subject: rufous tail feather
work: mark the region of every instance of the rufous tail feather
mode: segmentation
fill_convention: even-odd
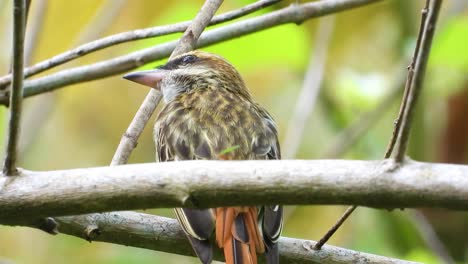
[[[257,207],[229,207],[225,208],[216,208],[216,242],[219,247],[223,248],[226,261],[227,264],[257,264],[257,253],[263,253],[265,250],[263,243],[261,232],[259,231],[257,223]]]

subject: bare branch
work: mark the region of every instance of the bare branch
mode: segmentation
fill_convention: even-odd
[[[347,208],[345,212],[342,215],[328,231],[321,238],[314,246],[315,251],[316,250],[321,250],[323,246],[334,234],[341,226],[354,211],[357,207],[356,205]]]
[[[60,233],[75,236],[90,241],[99,241],[160,251],[188,256],[194,256],[193,251],[177,221],[173,219],[152,215],[125,211],[109,213],[104,218],[102,214],[97,214],[81,216],[62,217],[58,218],[59,228]],[[405,264],[416,263],[346,249],[327,245],[322,250],[318,251],[312,249],[315,243],[314,241],[282,237],[279,239],[280,259],[280,263],[327,263],[331,264],[362,263],[385,264],[389,263],[396,264]],[[219,249],[215,248],[214,257],[215,260],[224,261],[223,255]],[[37,228],[37,223],[25,223],[18,224]],[[99,230],[99,234],[92,235],[92,239],[90,239],[89,234],[93,234],[94,230]],[[262,258],[259,263],[265,263]]]
[[[290,6],[267,14],[237,22],[203,33],[198,42],[197,47],[199,48],[204,47],[224,41],[242,36],[283,24],[292,23],[298,24],[312,18],[326,15],[377,2],[382,0],[332,0],[307,3],[298,5],[296,4]],[[78,67],[62,71],[40,78],[25,82],[25,87],[24,96],[27,97],[54,90],[67,85],[94,80],[122,73],[140,66],[146,63],[162,59],[169,56],[178,41],[172,41],[150,48],[128,54],[120,57],[86,66]],[[6,104],[7,101],[4,95],[0,97],[0,104]]]
[[[315,38],[316,45],[310,56],[308,68],[306,72],[302,88],[297,99],[295,106],[295,110],[292,117],[289,122],[284,142],[281,144],[282,148],[282,155],[286,158],[294,158],[301,141],[305,125],[313,109],[322,84],[324,68],[328,51],[329,39],[330,41],[334,26],[334,15],[320,20]]]
[[[11,91],[10,102],[11,107],[10,112],[9,128],[8,132],[7,151],[3,170],[3,174],[8,175],[15,175],[18,173],[16,168],[17,148],[19,138],[20,124],[23,94],[23,76],[24,54],[24,37],[26,18],[26,4],[25,0],[15,0],[13,8],[14,25],[13,44],[13,60],[12,69],[13,79]]]
[[[128,2],[125,0],[107,0],[101,5],[94,16],[79,34],[75,41],[75,44],[79,44],[83,43],[88,42],[101,36],[109,27],[116,19],[116,18]],[[82,56],[86,54],[76,54],[79,56]],[[52,66],[49,63],[48,66]],[[28,70],[26,68],[26,73]]]
[[[153,27],[151,28],[134,30],[113,35],[90,42],[41,62],[25,69],[25,77],[33,76],[37,74],[70,61],[76,59],[93,52],[115,45],[127,42],[148,38],[156,37],[185,31],[191,23],[191,21],[185,21],[170,25]],[[214,17],[210,24],[211,25],[215,25],[244,16],[266,7],[268,7],[282,0],[261,0],[239,9],[222,14]],[[7,75],[0,78],[0,89],[6,88],[5,86],[11,82],[11,75]]]
[[[468,166],[416,162],[407,160],[404,166],[399,166],[392,160],[374,161],[320,160],[307,161],[303,160],[273,161],[188,161],[129,165],[44,172],[21,171],[20,175],[14,178],[0,177],[0,219],[23,219],[35,216],[55,216],[96,212],[162,207],[166,208],[181,207],[211,208],[223,206],[274,204],[296,205],[305,204],[352,204],[382,208],[433,207],[461,210],[468,210]]]
[[[37,45],[38,37],[43,25],[44,20],[47,7],[47,0],[35,0],[34,3],[36,6],[34,9],[35,12],[30,16],[32,21],[28,23],[30,25],[27,28],[24,52],[24,66],[29,65],[34,55]]]
[[[143,131],[148,121],[151,117],[161,98],[161,93],[155,89],[151,89],[136,114],[123,136],[111,161],[111,165],[126,164],[132,151],[136,146],[139,137]],[[193,50],[201,34],[210,21],[221,4],[223,0],[207,0],[183,35],[178,42],[175,49],[171,54],[171,58],[189,51]]]
[[[408,91],[407,103],[402,116],[401,117],[401,130],[399,134],[398,143],[395,158],[398,161],[403,161],[408,142],[410,129],[416,103],[422,88],[423,81],[434,34],[439,11],[443,0],[435,0],[429,1],[429,7],[423,10],[423,14],[427,12],[427,19],[423,20],[424,26],[420,30],[414,57],[413,61],[410,66],[409,72],[413,72],[412,76],[408,78],[410,85],[404,89]]]
[[[399,142],[395,159],[399,162],[403,162],[409,136],[409,131],[416,101],[422,87],[422,83],[426,66],[439,9],[441,5],[442,0],[434,0],[430,3],[431,0],[426,0],[426,5],[422,13],[421,24],[412,63],[408,68],[408,74],[399,114],[395,124],[394,130],[384,156],[385,159],[389,158],[392,154],[395,144]],[[329,238],[333,235],[352,213],[357,207],[357,205],[351,205],[335,224],[317,244],[315,248],[320,249],[323,244],[327,242]],[[430,5],[429,17],[428,15],[428,9]]]
[[[432,251],[434,253],[438,256],[443,263],[448,264],[454,264],[456,263],[447,250],[442,242],[439,238],[433,227],[424,214],[416,210],[410,210],[408,215],[408,219],[412,222],[415,228],[419,233],[426,244]]]

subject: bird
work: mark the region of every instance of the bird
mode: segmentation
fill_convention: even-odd
[[[199,50],[195,50],[175,57],[165,64],[151,70],[132,72],[122,77],[160,91],[165,104],[156,119],[153,133],[155,142],[157,162],[173,162],[187,160],[269,160],[281,158],[277,126],[270,114],[262,107],[254,101],[241,76],[234,66],[221,56]],[[240,206],[205,209],[175,208],[175,215],[195,252],[203,264],[212,263],[214,243],[224,251],[226,264],[257,264],[257,254],[264,254],[267,264],[279,263],[278,241],[283,227],[283,208],[279,205],[266,205],[264,206]]]

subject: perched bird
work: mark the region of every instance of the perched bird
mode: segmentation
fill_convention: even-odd
[[[266,110],[254,102],[239,73],[233,66],[220,56],[200,51],[194,51],[179,56],[153,70],[130,73],[123,77],[127,79],[162,91],[165,105],[157,118],[154,130],[154,137],[156,148],[156,161],[161,162],[204,159],[209,160],[255,160],[280,159],[280,149],[277,137],[277,129],[275,123]],[[267,264],[279,263],[278,248],[277,242],[282,228],[282,206],[267,206],[257,207],[239,206],[199,210],[199,209],[175,208],[176,216],[197,255],[203,263],[210,263],[212,259],[212,239],[224,252],[226,263],[257,263],[257,253],[266,255]]]

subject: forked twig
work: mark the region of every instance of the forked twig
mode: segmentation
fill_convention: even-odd
[[[397,152],[395,158],[397,162],[401,162],[404,157],[408,141],[411,122],[413,116],[415,104],[422,87],[422,83],[432,42],[438,15],[442,0],[426,0],[426,4],[422,12],[421,24],[412,62],[408,68],[408,73],[404,95],[402,101],[398,118],[396,122],[392,137],[385,154],[385,159],[390,158],[392,154],[395,144],[398,143]],[[319,241],[313,248],[318,250],[327,242],[358,206],[354,205],[349,207],[335,224]]]
[[[13,78],[10,99],[10,114],[6,157],[4,163],[3,174],[9,176],[19,174],[16,167],[17,153],[17,148],[19,139],[20,123],[23,94],[23,76],[24,54],[24,42],[26,17],[26,1],[22,0],[15,0],[13,8],[14,25],[13,40],[13,53],[12,72]]]
[[[403,114],[400,118],[402,119],[401,131],[399,134],[398,143],[395,158],[397,162],[402,162],[406,152],[412,120],[414,116],[415,107],[423,86],[423,82],[431,47],[439,12],[443,0],[434,0],[430,2],[428,9],[426,2],[426,7],[423,11],[423,15],[428,15],[424,25],[424,32],[418,36],[418,40],[414,59],[410,66],[410,72],[413,72],[410,85],[409,83],[407,101]]]

